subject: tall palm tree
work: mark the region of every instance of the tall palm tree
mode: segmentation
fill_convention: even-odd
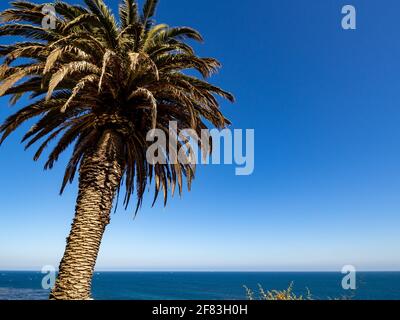
[[[177,164],[169,160],[169,149],[164,150],[166,164],[146,162],[146,150],[150,147],[145,135],[153,128],[162,129],[167,135],[169,121],[177,121],[178,129],[191,128],[199,132],[209,125],[222,129],[230,123],[221,113],[217,96],[233,101],[231,94],[209,83],[206,79],[221,66],[216,59],[198,57],[187,43],[188,39],[202,41],[201,35],[190,27],[170,27],[164,24],[156,24],[153,19],[158,0],[147,0],[140,10],[136,0],[123,0],[119,6],[119,22],[102,0],[84,0],[86,6],[72,5],[58,0],[54,5],[56,12],[54,28],[47,28],[44,5],[21,1],[11,2],[12,8],[1,12],[0,36],[18,36],[14,43],[0,46],[0,55],[3,59],[0,68],[0,96],[10,96],[10,103],[15,104],[24,94],[28,93],[31,103],[10,116],[0,127],[0,144],[25,121],[35,118],[37,122],[22,138],[27,148],[40,141],[34,160],[38,159],[49,144],[52,148],[44,168],[51,169],[61,154],[72,144],[72,155],[67,165],[61,188],[61,194],[67,184],[72,182],[77,171],[79,175],[79,187],[75,215],[55,286],[50,295],[51,299],[89,299],[93,272],[103,234],[110,221],[110,211],[122,185],[125,189],[124,203],[127,207],[134,192],[137,199],[136,212],[141,206],[146,186],[155,180],[155,201],[161,190],[166,204],[169,189],[173,195],[176,185],[182,193],[183,178],[186,178],[189,189],[194,175],[194,167],[188,164]],[[202,77],[193,76],[185,70],[199,71]],[[20,36],[29,40],[20,42]]]

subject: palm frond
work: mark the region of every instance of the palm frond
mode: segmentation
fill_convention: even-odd
[[[138,10],[138,5],[136,1],[137,0],[123,0],[122,4],[120,4],[119,9],[119,13],[121,24],[122,29],[123,29],[138,22],[139,15]]]
[[[51,169],[63,153],[71,146],[73,150],[66,168],[60,192],[71,182],[89,154],[95,151],[106,132],[112,131],[114,135],[121,138],[122,147],[118,156],[122,159],[125,191],[124,203],[127,208],[132,198],[136,198],[136,214],[140,208],[148,185],[154,185],[153,206],[159,197],[163,197],[165,205],[169,196],[173,196],[176,191],[182,195],[185,182],[189,191],[195,176],[195,166],[189,161],[193,147],[183,138],[174,146],[161,150],[164,163],[148,163],[146,153],[151,144],[146,139],[148,131],[155,128],[162,130],[168,137],[170,121],[177,121],[177,131],[191,127],[200,137],[201,130],[211,126],[224,129],[230,123],[221,110],[219,97],[234,102],[232,94],[210,83],[207,79],[221,67],[217,59],[198,57],[190,44],[189,40],[204,41],[199,32],[189,27],[170,27],[166,24],[155,24],[154,17],[158,0],[146,0],[140,14],[137,0],[123,0],[119,8],[119,22],[103,0],[84,0],[85,6],[74,5],[58,0],[54,3],[57,14],[56,29],[48,30],[41,27],[43,5],[24,1],[14,1],[11,8],[0,13],[0,18],[4,24],[0,26],[0,36],[16,37],[13,43],[0,45],[0,96],[9,96],[11,104],[20,105],[22,95],[27,94],[33,101],[7,118],[0,127],[0,144],[25,122],[35,120],[35,124],[23,135],[22,141],[27,149],[38,144],[33,160],[38,160],[49,147],[45,169]],[[182,163],[173,162],[173,155],[183,149]],[[200,72],[201,77],[187,75],[187,70]],[[212,149],[201,146],[205,153],[211,153]]]
[[[143,23],[145,23],[154,16],[159,0],[146,0],[145,5],[144,3],[142,18]]]

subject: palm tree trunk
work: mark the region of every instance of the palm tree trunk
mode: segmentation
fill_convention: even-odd
[[[50,299],[63,300],[84,300],[91,299],[91,283],[95,265],[104,231],[110,220],[110,213],[115,195],[122,177],[122,162],[121,158],[122,150],[121,137],[107,130],[103,136],[96,149],[88,152],[83,160],[80,168],[79,189],[75,214],[64,255],[60,264],[59,271],[55,286],[50,295]]]

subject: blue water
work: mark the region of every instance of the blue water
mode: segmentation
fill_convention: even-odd
[[[93,282],[93,299],[128,300],[167,300],[174,299],[183,300],[204,299],[211,300],[247,299],[243,285],[256,290],[259,283],[266,289],[285,289],[293,281],[295,294],[307,294],[307,287],[316,299],[333,299],[340,298],[363,299],[380,299],[400,300],[400,272],[374,272],[357,274],[357,289],[350,291],[342,290],[341,283],[343,275],[339,273],[303,273],[281,272],[275,273],[269,272],[265,273],[211,272],[196,273],[192,272],[103,272],[95,274]],[[34,300],[47,299],[49,291],[41,289],[41,284],[43,275],[39,272],[10,272],[0,271],[0,300],[15,299]]]

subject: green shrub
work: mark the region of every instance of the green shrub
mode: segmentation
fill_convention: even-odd
[[[244,287],[246,291],[247,299],[250,300],[313,300],[312,296],[309,290],[307,289],[307,296],[300,295],[296,295],[293,291],[293,281],[286,290],[280,290],[282,291],[277,290],[265,291],[261,285],[259,284],[258,292],[256,293],[252,290],[245,286]]]

